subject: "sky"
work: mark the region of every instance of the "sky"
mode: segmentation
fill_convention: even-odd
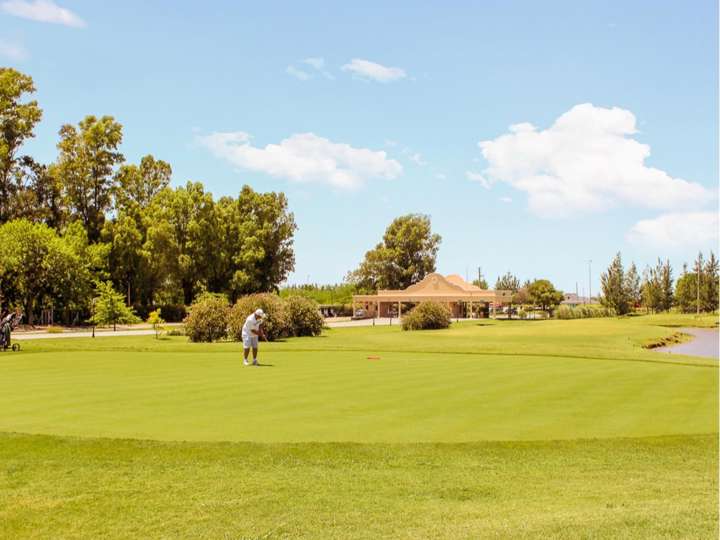
[[[86,115],[112,115],[125,126],[122,152],[130,163],[149,153],[172,164],[174,185],[200,180],[214,196],[237,195],[244,183],[259,191],[285,191],[298,227],[295,239],[296,267],[288,282],[338,283],[381,238],[392,218],[408,213],[428,214],[441,238],[437,271],[475,278],[479,266],[492,285],[498,275],[510,270],[522,279],[547,278],[564,291],[599,291],[599,275],[618,251],[642,268],[661,257],[670,259],[679,274],[682,263],[718,247],[718,15],[716,1],[622,1],[330,2],[140,1],[0,0],[0,62],[33,76],[44,117],[24,151],[47,163],[55,159],[59,126],[80,121]]]

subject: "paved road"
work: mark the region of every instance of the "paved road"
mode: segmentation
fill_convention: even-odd
[[[67,338],[92,337],[92,331],[69,331],[71,332],[58,333],[36,332],[16,332],[12,334],[12,340],[22,341],[23,340]],[[119,330],[114,332],[105,330],[101,331],[96,331],[95,337],[109,337],[141,335],[150,335],[154,334],[154,330],[141,329],[136,330]]]
[[[30,331],[28,332],[14,332],[12,336],[12,340],[53,339],[92,337],[92,331],[70,331],[62,333],[49,333],[42,331]],[[122,329],[114,331],[102,329],[95,332],[95,337],[109,337],[128,336],[151,335],[155,333],[152,329]],[[350,327],[373,326],[373,318],[353,321],[333,321],[326,324],[329,328]],[[396,325],[400,323],[397,319],[380,318],[375,320],[375,325],[380,326]]]

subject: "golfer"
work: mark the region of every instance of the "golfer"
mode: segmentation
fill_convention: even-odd
[[[248,366],[248,360],[249,352],[252,347],[253,353],[253,365],[258,365],[257,354],[258,356],[258,345],[259,337],[263,337],[267,342],[267,338],[261,326],[264,320],[265,315],[262,309],[257,309],[255,312],[247,317],[242,329],[242,337],[244,350],[243,352],[244,358],[243,365]]]

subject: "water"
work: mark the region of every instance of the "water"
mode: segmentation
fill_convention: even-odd
[[[720,334],[718,329],[694,328],[680,328],[678,331],[695,336],[693,340],[683,343],[670,346],[657,348],[656,351],[667,353],[673,353],[687,355],[707,357],[716,359],[720,359]]]

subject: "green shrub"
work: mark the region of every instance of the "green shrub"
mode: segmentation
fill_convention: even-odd
[[[185,305],[181,304],[165,304],[158,306],[166,322],[182,322],[187,315],[187,309]]]
[[[577,319],[590,318],[611,317],[615,317],[616,313],[614,309],[600,306],[588,305],[582,305],[574,307],[567,305],[561,305],[554,313],[555,318],[560,319]]]
[[[169,336],[184,336],[185,334],[183,327],[174,327],[167,330],[166,335]]]
[[[223,295],[204,294],[196,299],[196,300],[190,307],[189,313],[184,322],[185,330],[185,334],[194,342],[211,342],[224,338],[227,334],[229,308],[227,300]]]
[[[285,303],[279,296],[269,293],[259,293],[240,297],[230,310],[227,328],[229,337],[236,341],[242,341],[242,328],[247,317],[260,307],[265,313],[266,317],[262,327],[269,341],[293,335]]]
[[[444,329],[449,327],[451,322],[451,313],[447,307],[437,302],[428,301],[421,303],[404,316],[402,320],[402,330]]]
[[[48,326],[46,331],[50,334],[59,334],[64,333],[64,331],[63,327],[59,326]]]
[[[320,335],[324,326],[324,321],[322,316],[319,311],[319,306],[317,302],[309,298],[298,296],[291,296],[284,300],[291,328],[294,336],[316,336]]]

